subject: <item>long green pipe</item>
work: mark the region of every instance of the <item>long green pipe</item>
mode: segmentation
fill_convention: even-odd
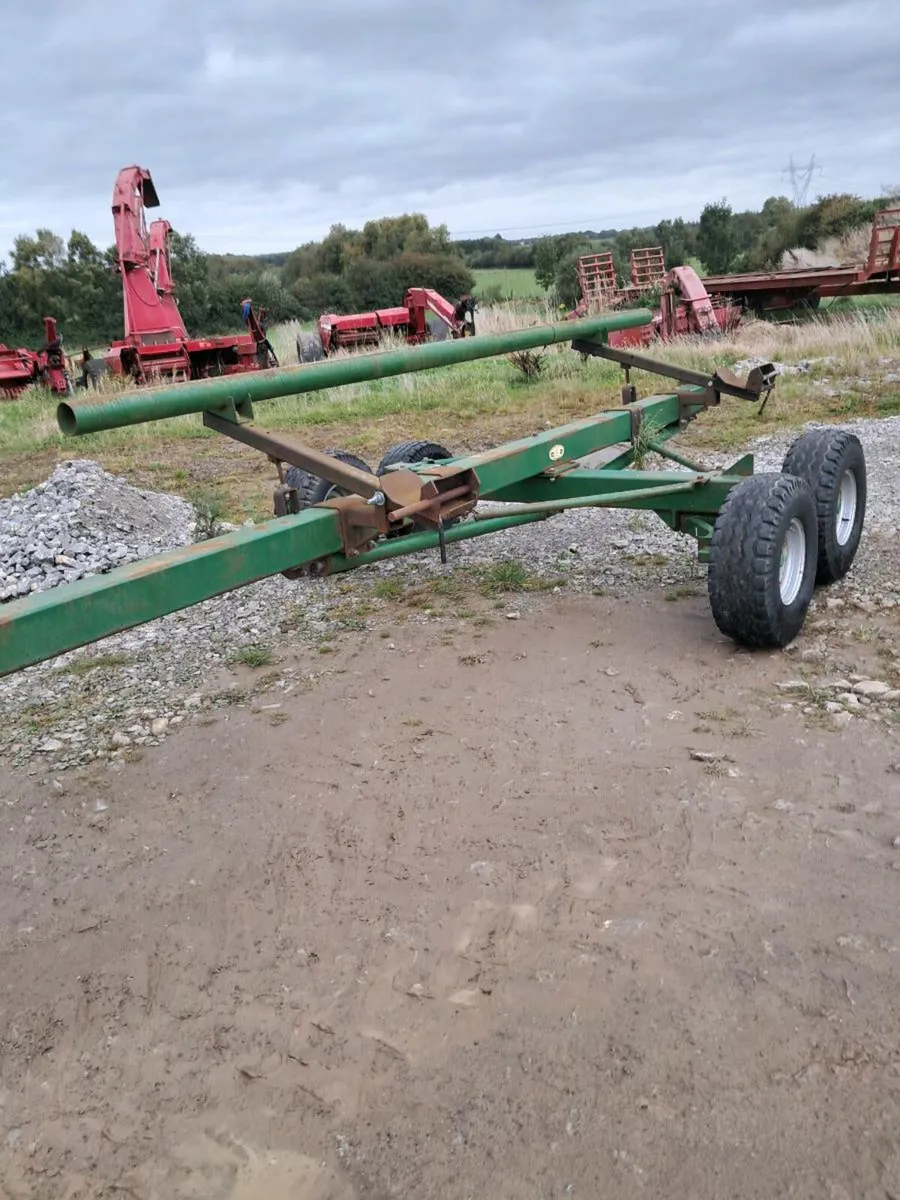
[[[57,419],[62,433],[71,436],[223,408],[240,404],[353,384],[576,340],[596,338],[613,331],[646,325],[653,319],[649,309],[636,309],[590,318],[528,328],[506,333],[430,343],[397,351],[353,356],[319,363],[247,373],[121,394],[105,400],[88,399],[68,400],[58,404]]]
[[[438,533],[422,531],[406,534],[380,543],[370,550],[348,559],[340,554],[332,556],[329,569],[334,573],[350,570],[388,559],[426,550],[439,548],[440,540]],[[477,521],[471,521],[447,528],[444,535],[445,542],[450,543],[501,531],[505,529],[546,519],[545,515],[537,513],[517,516],[498,516]]]

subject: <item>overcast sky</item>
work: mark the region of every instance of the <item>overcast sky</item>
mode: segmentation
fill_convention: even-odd
[[[105,246],[112,241],[111,190],[118,168],[136,162],[153,173],[164,216],[210,251],[257,252],[284,250],[324,235],[334,221],[357,227],[370,218],[421,210],[456,236],[503,232],[508,236],[649,223],[670,215],[696,217],[706,200],[727,197],[734,207],[758,206],[769,194],[791,194],[781,169],[814,153],[824,169],[813,177],[811,193],[840,190],[872,195],[900,178],[900,0],[406,0],[178,0],[47,0],[5,7],[0,106],[3,151],[0,184],[0,256],[16,234],[47,226],[64,235],[77,227]]]

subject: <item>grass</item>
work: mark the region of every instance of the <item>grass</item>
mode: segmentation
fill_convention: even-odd
[[[508,269],[477,269],[473,271],[476,279],[474,294],[477,297],[489,291],[498,294],[503,300],[517,300],[538,298],[543,299],[546,292],[536,281],[534,270],[530,268],[512,268]]]
[[[274,661],[274,656],[271,650],[267,647],[259,645],[248,645],[239,649],[234,655],[232,660],[234,663],[257,669],[267,666],[271,666]]]
[[[520,372],[502,357],[314,393],[271,400],[256,406],[256,420],[261,427],[295,434],[318,449],[340,447],[359,454],[373,467],[387,447],[406,439],[427,437],[460,452],[479,449],[621,405],[621,369],[596,358],[584,362],[564,344],[547,352],[540,376],[526,389],[519,382]],[[780,377],[761,417],[756,405],[730,399],[699,417],[678,440],[686,447],[738,448],[753,437],[813,420],[828,421],[900,413],[900,383],[883,381],[884,374],[900,372],[900,307],[823,315],[793,326],[751,320],[733,337],[712,342],[687,337],[652,350],[657,357],[704,371],[753,356],[789,363],[826,358],[807,374]],[[210,516],[237,522],[270,517],[275,472],[259,454],[206,430],[197,415],[64,440],[56,424],[54,398],[34,389],[16,401],[0,405],[0,495],[26,489],[45,479],[58,461],[73,457],[91,458],[138,486],[192,496],[202,511],[212,491],[217,499]],[[498,332],[554,319],[547,305],[507,304],[484,309],[478,332]],[[667,389],[661,378],[634,371],[632,378],[643,395]]]

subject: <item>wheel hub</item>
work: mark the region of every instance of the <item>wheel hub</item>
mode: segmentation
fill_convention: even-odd
[[[794,516],[788,527],[782,548],[779,575],[779,588],[782,601],[787,607],[794,602],[801,588],[806,564],[807,546],[807,537],[802,521]]]
[[[843,475],[840,482],[835,523],[835,535],[838,545],[842,546],[846,545],[850,538],[855,524],[858,500],[858,487],[855,473],[848,469]]]

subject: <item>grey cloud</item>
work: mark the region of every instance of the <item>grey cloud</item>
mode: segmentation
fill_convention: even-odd
[[[607,193],[626,190],[634,179],[653,180],[662,213],[666,194],[691,166],[706,166],[721,183],[716,194],[747,187],[747,174],[773,176],[791,153],[815,151],[833,167],[876,186],[899,174],[892,161],[860,160],[870,136],[899,151],[894,118],[900,99],[900,27],[895,0],[696,0],[689,6],[666,0],[461,0],[444,7],[427,0],[334,0],[319,5],[273,0],[261,7],[225,0],[214,6],[168,0],[154,6],[83,0],[57,4],[54,20],[22,6],[7,22],[7,44],[44,47],[40,53],[7,57],[0,87],[5,180],[0,196],[0,223],[14,196],[17,210],[59,211],[61,192],[73,197],[73,213],[97,204],[106,228],[110,190],[117,167],[135,161],[152,168],[164,206],[167,193],[230,196],[257,194],[262,224],[266,206],[298,185],[311,186],[318,197],[315,223],[327,229],[330,202],[349,178],[366,180],[357,207],[379,216],[378,201],[462,186],[471,200],[497,182],[508,188],[508,226],[525,194],[577,176],[595,179],[599,224]],[[844,179],[832,173],[828,185],[842,188]]]

